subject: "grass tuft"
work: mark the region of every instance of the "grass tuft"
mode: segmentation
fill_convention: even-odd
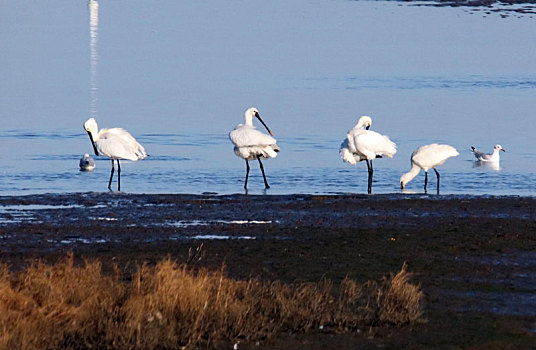
[[[73,255],[53,265],[37,263],[17,273],[10,273],[7,266],[0,264],[0,349],[187,349],[199,346],[210,347],[219,342],[238,341],[261,341],[282,332],[304,332],[321,326],[325,329],[339,332],[356,330],[360,326],[379,324],[404,325],[419,321],[422,317],[420,288],[409,282],[410,275],[404,265],[399,273],[384,279],[381,285],[371,281],[363,286],[348,278],[337,285],[326,279],[316,282],[285,284],[278,281],[234,280],[225,276],[225,266],[216,271],[203,269],[195,270],[166,258],[155,266],[140,265],[130,281],[121,281],[119,270],[112,276],[102,276],[100,261],[87,262],[79,268],[73,265]]]
[[[396,275],[392,275],[388,278],[384,278],[383,282],[377,293],[377,317],[379,322],[397,325],[409,324],[421,319],[423,314],[421,301],[424,293],[420,290],[420,286],[413,285],[409,282],[411,274],[407,272],[405,262],[401,270]]]

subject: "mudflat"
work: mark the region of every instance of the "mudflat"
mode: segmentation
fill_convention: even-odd
[[[313,281],[328,278],[336,283],[348,276],[359,281],[376,280],[399,271],[404,263],[413,275],[412,282],[420,285],[424,293],[425,323],[403,327],[377,326],[350,333],[333,334],[320,329],[303,334],[286,334],[259,344],[240,344],[239,348],[276,349],[395,348],[530,349],[536,344],[536,200],[531,197],[437,196],[397,194],[393,195],[220,195],[89,193],[0,196],[0,261],[9,264],[12,270],[18,270],[38,259],[53,263],[71,251],[78,262],[88,259],[100,259],[106,274],[116,264],[127,278],[142,264],[155,264],[167,257],[179,262],[189,262],[192,266],[220,269],[223,263],[228,276],[237,279],[254,278],[286,282]]]

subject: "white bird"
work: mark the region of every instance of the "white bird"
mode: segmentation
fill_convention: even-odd
[[[114,160],[117,160],[118,172],[118,191],[120,191],[120,166],[119,159],[125,159],[135,161],[143,159],[147,157],[147,154],[143,146],[137,142],[133,136],[125,130],[120,128],[114,128],[98,130],[98,125],[94,118],[90,118],[84,123],[84,127],[88,134],[92,144],[96,156],[103,155],[111,158],[112,164],[111,174],[109,180],[108,189],[111,190],[111,186],[114,170]]]
[[[395,144],[386,136],[370,130],[369,129],[372,123],[372,119],[368,116],[362,116],[354,127],[348,131],[346,139],[342,143],[339,153],[343,161],[354,165],[363,160],[366,160],[368,171],[368,193],[371,193],[373,171],[372,160],[386,156],[392,159],[397,150]]]
[[[440,176],[436,168],[438,166],[444,163],[450,157],[458,156],[459,152],[452,146],[444,144],[435,144],[426,145],[418,147],[411,155],[411,162],[412,166],[409,172],[402,175],[400,179],[401,189],[404,189],[407,183],[411,181],[420,171],[422,168],[425,172],[425,181],[424,188],[426,194],[427,192],[427,184],[428,180],[427,175],[428,170],[431,168],[435,171],[437,178],[437,194],[439,194],[440,182]]]
[[[86,153],[80,160],[79,163],[80,171],[93,171],[95,167],[95,163],[92,157],[90,157],[90,155]]]
[[[247,184],[250,167],[249,166],[248,160],[252,160],[257,159],[261,169],[266,189],[270,187],[267,182],[261,158],[275,158],[280,150],[279,146],[276,144],[276,140],[272,137],[273,134],[261,118],[257,109],[252,107],[245,111],[245,124],[239,124],[229,133],[229,137],[234,145],[234,151],[236,155],[246,160],[246,174],[244,187],[247,191]],[[256,117],[268,131],[270,135],[264,133],[257,130],[253,124],[253,117]]]
[[[501,145],[495,145],[494,148],[493,152],[490,154],[485,153],[478,150],[475,147],[471,146],[472,151],[474,155],[478,160],[478,161],[485,162],[499,162],[500,160],[500,151],[506,152],[505,151]]]

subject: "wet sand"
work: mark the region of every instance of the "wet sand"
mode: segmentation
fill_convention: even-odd
[[[53,262],[73,251],[77,260],[99,258],[106,273],[116,263],[127,277],[142,263],[153,264],[168,256],[180,262],[187,262],[190,248],[201,247],[201,254],[190,264],[217,269],[225,263],[228,276],[235,278],[256,277],[269,280],[296,281],[316,281],[324,277],[337,281],[349,276],[361,281],[376,280],[399,270],[405,261],[413,275],[413,282],[421,284],[425,297],[425,323],[405,328],[375,327],[351,334],[329,334],[320,330],[306,334],[287,334],[263,344],[241,344],[239,348],[282,349],[374,348],[381,347],[503,349],[531,348],[536,342],[536,202],[535,198],[404,195],[285,195],[281,196],[209,195],[137,195],[105,193],[14,196],[0,197],[0,261],[10,264],[12,269],[20,269],[38,258]]]

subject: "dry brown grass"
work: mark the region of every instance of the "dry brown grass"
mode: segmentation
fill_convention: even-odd
[[[167,259],[154,266],[140,266],[131,281],[121,281],[119,272],[112,276],[102,276],[100,262],[86,262],[83,267],[74,267],[73,256],[53,265],[39,263],[16,274],[10,273],[6,266],[0,266],[0,349],[171,349],[192,348],[199,345],[210,346],[221,341],[260,341],[281,332],[303,332],[320,326],[337,331],[352,331],[358,327],[377,324],[403,325],[419,321],[422,316],[421,303],[422,293],[418,287],[410,283],[405,264],[399,273],[384,279],[380,285],[372,281],[362,286],[347,278],[338,287],[328,280],[311,283],[286,284],[251,279],[244,281],[227,278],[223,267],[218,271],[194,270]]]
[[[411,274],[407,272],[407,265],[404,263],[400,271],[396,275],[391,274],[389,278],[384,277],[382,282],[379,286],[376,282],[369,281],[363,288],[367,289],[368,303],[367,312],[370,312],[369,318],[372,324],[386,324],[399,325],[410,324],[422,319],[423,314],[422,307],[422,300],[423,294],[419,286],[414,285],[409,282]]]

